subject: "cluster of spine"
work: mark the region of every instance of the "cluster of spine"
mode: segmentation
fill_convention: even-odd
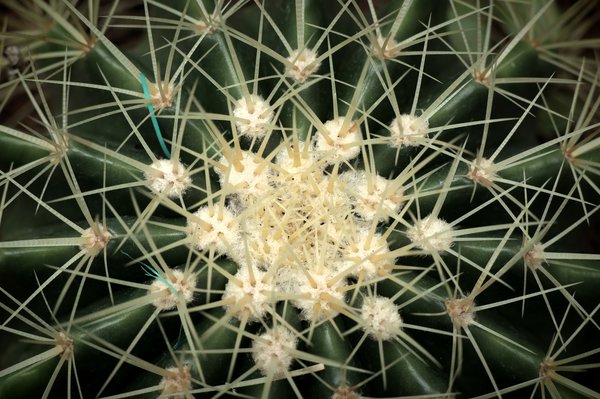
[[[598,46],[592,30],[594,1],[581,0],[567,8],[552,2],[421,0],[357,1],[277,0],[226,2],[220,0],[91,2],[8,1],[11,16],[0,33],[0,149],[0,397],[23,398],[233,397],[304,398],[418,397],[423,398],[598,398],[600,279],[596,212],[600,207],[600,65],[587,57]]]

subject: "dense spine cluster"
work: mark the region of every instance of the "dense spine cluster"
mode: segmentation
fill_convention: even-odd
[[[261,398],[599,398],[600,264],[597,211],[600,207],[600,75],[593,0],[579,0],[568,6],[554,1],[364,0],[223,0],[19,1],[8,1],[0,38],[0,335],[0,398],[256,397]]]

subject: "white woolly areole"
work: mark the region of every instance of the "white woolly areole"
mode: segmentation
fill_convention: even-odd
[[[172,398],[182,399],[186,397],[186,393],[190,392],[192,388],[192,378],[190,370],[190,366],[186,365],[181,368],[175,367],[170,367],[165,370],[167,372],[159,384],[162,390],[161,396]]]
[[[97,224],[94,228],[90,227],[84,230],[81,236],[82,241],[80,245],[80,249],[84,251],[88,256],[93,257],[97,256],[106,246],[112,237],[108,230],[101,224]]]
[[[232,316],[241,319],[245,313],[249,315],[248,321],[256,321],[260,319],[267,313],[274,290],[270,278],[266,277],[265,272],[256,269],[252,269],[252,277],[250,274],[250,267],[242,267],[236,274],[233,279],[229,280],[225,288],[225,292],[223,296],[223,301],[229,302],[226,307]]]
[[[365,323],[363,330],[373,339],[381,341],[385,341],[393,338],[398,334],[402,327],[402,320],[399,313],[399,307],[395,304],[390,299],[385,297],[376,296],[374,297],[364,297],[361,309],[361,316]]]
[[[366,221],[384,222],[388,220],[390,215],[398,212],[401,208],[404,200],[403,193],[403,188],[396,184],[393,180],[389,180],[376,174],[371,174],[364,171],[349,171],[340,175],[340,179],[346,184],[346,190],[354,202],[354,211],[358,216]]]
[[[390,255],[390,250],[387,242],[381,234],[376,233],[372,234],[368,229],[357,232],[355,239],[343,250],[344,258],[344,270],[350,269],[350,275],[358,277],[363,277],[367,279],[371,279],[386,271],[394,263],[394,259]]]
[[[315,144],[315,148],[324,161],[331,164],[333,163],[347,161],[356,157],[360,152],[360,148],[361,132],[359,126],[353,121],[347,121],[344,117],[340,117],[329,121],[324,124],[325,131],[317,135]]]
[[[344,303],[345,296],[342,289],[345,284],[344,279],[338,279],[333,283],[335,275],[333,271],[326,270],[321,272],[311,271],[305,272],[311,275],[312,282],[306,277],[302,280],[297,288],[300,298],[294,299],[293,304],[302,311],[300,315],[304,320],[315,321],[319,321],[337,316],[339,312],[334,308]]]
[[[214,205],[202,207],[196,211],[193,215],[201,221],[190,218],[187,225],[187,234],[194,248],[203,251],[214,247],[218,253],[224,254],[228,252],[228,248],[234,243],[238,242],[240,234],[239,229],[239,224],[234,213],[226,207],[222,207],[219,203]]]
[[[462,299],[455,298],[457,299],[451,299],[446,301],[446,308],[447,312],[453,323],[456,329],[460,330],[462,328],[466,327],[472,323],[475,319],[475,313],[473,300],[469,298],[460,298]]]
[[[392,59],[397,57],[401,54],[399,45],[393,38],[389,37],[378,36],[376,42],[371,46],[373,54],[380,58],[387,59]]]
[[[298,148],[282,148],[277,155],[275,161],[281,168],[280,174],[284,177],[308,173],[315,171],[318,171],[318,161],[315,155],[314,147],[312,143],[299,142]]]
[[[255,339],[252,345],[253,349],[252,356],[257,367],[264,376],[270,375],[274,378],[281,378],[285,376],[285,371],[288,371],[294,359],[292,353],[296,348],[298,341],[297,337],[293,333],[283,326],[276,326]]]
[[[362,397],[355,391],[351,388],[346,386],[342,386],[337,388],[331,397],[331,399],[361,399]]]
[[[277,270],[273,278],[276,287],[278,292],[286,296],[291,295],[296,295],[301,294],[301,288],[305,279],[304,273],[298,268],[290,266],[280,266]]]
[[[286,59],[292,64],[288,65],[286,71],[287,75],[291,77],[300,83],[304,82],[314,74],[319,68],[321,63],[317,59],[317,53],[311,49],[306,48],[301,50],[298,49],[291,52],[290,56]]]
[[[245,96],[237,101],[233,110],[233,115],[236,121],[236,125],[239,131],[240,135],[244,135],[252,137],[261,138],[265,136],[270,127],[274,114],[269,104],[262,97],[255,95],[249,95],[249,102]]]
[[[181,296],[186,304],[193,300],[195,285],[196,287],[196,274],[192,273],[186,274],[180,270],[173,269],[169,272],[170,276],[166,275],[164,277],[168,284],[161,279],[155,279],[149,289],[151,294],[160,293],[164,294],[159,296],[153,302],[154,306],[162,310],[167,310],[174,309],[176,306]]]
[[[551,357],[546,357],[540,362],[539,369],[539,376],[541,379],[543,384],[553,383],[557,376],[557,369],[556,371],[557,365],[555,360]]]
[[[469,171],[467,177],[479,184],[485,187],[490,187],[496,178],[495,170],[495,166],[493,162],[485,158],[479,158],[471,163]]]
[[[441,219],[436,218],[429,214],[428,216],[416,222],[415,225],[407,229],[406,234],[411,241],[416,244],[418,248],[429,251],[445,252],[452,246],[454,238],[452,227],[448,223]]]
[[[53,165],[57,165],[61,163],[63,159],[67,156],[70,146],[70,140],[68,136],[64,135],[58,135],[55,140],[57,141],[52,144],[53,150],[48,154],[49,158],[49,163]]]
[[[535,270],[542,266],[542,264],[544,261],[544,246],[540,243],[536,243],[524,256],[524,261],[527,266],[533,270]]]
[[[155,193],[159,194],[163,193],[170,198],[178,198],[191,186],[192,180],[185,166],[180,161],[166,159],[162,159],[154,162],[149,166],[153,169],[144,173],[144,176],[150,189]]]
[[[217,9],[207,20],[201,19],[192,19],[192,27],[194,31],[199,34],[210,34],[216,31],[223,22],[220,13],[217,13]]]
[[[427,119],[420,118],[416,116],[408,114],[404,114],[399,117],[394,119],[389,126],[390,133],[391,145],[395,147],[410,146],[417,146],[423,143],[427,136],[427,131],[429,128],[429,123]]]
[[[74,345],[73,339],[62,332],[59,332],[56,341],[56,346],[60,349],[62,358],[67,359],[71,359],[73,355]]]
[[[229,169],[225,171],[219,168],[215,168],[216,173],[218,174],[221,187],[226,190],[238,195],[244,204],[263,195],[269,188],[269,183],[272,172],[271,168],[264,163],[269,162],[249,151],[241,151],[238,159],[232,162],[224,156],[219,160],[219,163]],[[241,170],[237,170],[241,167]]]

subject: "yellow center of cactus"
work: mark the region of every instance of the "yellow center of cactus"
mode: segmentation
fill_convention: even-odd
[[[216,168],[222,187],[227,190],[226,207],[217,204],[200,208],[188,222],[188,234],[195,248],[227,255],[240,265],[240,271],[228,284],[223,298],[231,315],[240,318],[246,314],[250,321],[261,319],[271,305],[284,296],[290,298],[305,319],[312,320],[335,317],[345,305],[345,284],[350,276],[368,280],[387,273],[394,261],[385,239],[371,228],[400,208],[402,200],[401,190],[396,182],[377,176],[371,176],[351,170],[340,174],[326,172],[325,165],[338,163],[343,144],[327,146],[327,139],[355,142],[359,127],[340,118],[327,129],[329,134],[320,135],[308,143],[301,142],[281,149],[273,162],[248,152],[237,152],[222,158]],[[351,148],[352,154],[341,155],[345,159],[350,159],[358,154]]]

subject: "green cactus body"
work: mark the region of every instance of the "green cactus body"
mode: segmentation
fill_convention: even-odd
[[[598,232],[600,149],[600,65],[591,54],[599,48],[593,29],[593,1],[581,0],[568,7],[552,2],[421,0],[358,1],[276,0],[226,2],[221,0],[88,2],[31,0],[6,2],[7,16],[0,32],[0,358],[0,398],[362,398],[599,398],[600,263]]]

